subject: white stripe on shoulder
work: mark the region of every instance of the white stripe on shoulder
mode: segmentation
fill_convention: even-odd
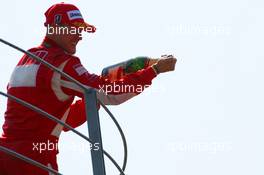
[[[9,87],[35,87],[36,85],[36,79],[38,70],[40,65],[34,64],[30,64],[32,65],[27,65],[17,66],[14,70],[11,76],[9,83]]]

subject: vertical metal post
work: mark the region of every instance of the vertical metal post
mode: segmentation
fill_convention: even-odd
[[[103,153],[103,147],[102,142],[100,125],[99,116],[97,108],[97,102],[96,91],[94,90],[85,90],[84,97],[85,97],[85,101],[86,113],[88,127],[89,135],[90,139],[93,141],[93,145],[91,149],[91,153],[93,169],[93,174],[96,175],[106,175],[105,168],[104,158]]]

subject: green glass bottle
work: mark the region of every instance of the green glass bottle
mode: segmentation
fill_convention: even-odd
[[[154,63],[156,59],[149,59],[151,58],[140,56],[142,57],[139,57],[133,58],[123,62],[110,66],[107,67],[102,70],[102,76],[111,80],[112,81],[119,79],[128,74],[134,73],[138,71],[146,68]]]

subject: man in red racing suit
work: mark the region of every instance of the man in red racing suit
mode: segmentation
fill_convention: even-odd
[[[8,93],[36,106],[63,121],[75,128],[83,124],[86,120],[84,105],[83,100],[78,100],[76,103],[72,104],[75,96],[82,98],[83,94],[81,89],[73,83],[63,77],[58,73],[53,71],[42,64],[25,55],[24,55],[15,68],[13,72],[7,88]],[[53,35],[47,35],[40,46],[29,50],[32,53],[60,69],[88,87],[97,89],[97,98],[107,105],[117,105],[127,100],[141,92],[111,92],[105,93],[106,86],[121,85],[142,86],[143,88],[150,85],[152,80],[156,76],[158,72],[166,72],[174,69],[173,61],[166,59],[148,68],[126,76],[118,81],[111,82],[100,76],[88,72],[81,63],[79,58],[72,55],[75,53],[77,44],[80,39],[79,35],[68,34],[67,36],[59,36]],[[47,149],[47,144],[57,145],[60,134],[62,130],[68,131],[60,125],[25,107],[11,100],[8,100],[5,115],[5,121],[3,125],[3,133],[0,139],[0,145],[4,146],[28,157],[56,170],[58,170],[56,159],[58,151],[56,146],[52,149]],[[88,27],[92,28],[90,31],[94,32],[96,28],[84,22],[79,11],[74,5],[61,3],[52,6],[45,14],[47,19],[46,23],[51,24],[58,23],[77,26],[71,22],[78,20],[78,22],[84,24]],[[39,168],[4,153],[0,151],[0,175],[19,175],[23,174],[30,175],[47,175],[49,173]],[[59,16],[56,16],[58,12]]]

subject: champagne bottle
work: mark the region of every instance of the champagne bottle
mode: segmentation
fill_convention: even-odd
[[[151,59],[147,57],[136,57],[120,63],[110,66],[107,67],[102,70],[102,76],[110,80],[110,81],[114,81],[118,79],[120,79],[126,75],[137,72],[138,71],[146,68],[152,65],[158,61],[158,59]]]

